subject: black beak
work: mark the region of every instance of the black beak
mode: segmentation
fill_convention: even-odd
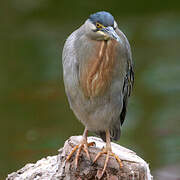
[[[114,39],[119,42],[122,43],[122,41],[113,28],[114,27],[109,26],[107,27],[102,29],[101,31],[102,31],[106,34],[111,38]]]

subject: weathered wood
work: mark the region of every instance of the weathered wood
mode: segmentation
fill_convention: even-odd
[[[66,141],[63,148],[59,149],[59,153],[57,156],[53,156],[41,159],[34,164],[28,164],[24,167],[16,172],[9,174],[6,180],[35,180],[33,179],[40,180],[84,180],[89,180],[98,179],[104,165],[105,155],[101,156],[95,164],[91,164],[93,163],[87,159],[83,151],[81,153],[79,160],[79,165],[77,169],[74,168],[74,154],[69,162],[65,162],[66,157],[72,149],[72,147],[76,145],[81,140],[81,136],[73,136]],[[119,145],[112,143],[112,149],[115,154],[119,156],[123,163],[123,167],[120,168],[116,160],[112,157],[108,163],[107,170],[102,179],[116,180],[120,179],[121,180],[151,180],[153,179],[150,173],[149,167],[147,163],[143,159],[139,157],[132,151]],[[102,149],[105,144],[101,139],[94,137],[89,137],[87,142],[95,142],[96,145],[92,147],[89,147],[89,151],[92,161],[98,152]]]

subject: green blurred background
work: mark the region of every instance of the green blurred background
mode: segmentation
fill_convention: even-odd
[[[77,28],[87,19],[90,14],[102,10],[110,11],[114,16],[119,25],[120,29],[125,33],[129,40],[131,45],[135,64],[135,85],[133,93],[128,106],[128,113],[123,127],[121,139],[118,143],[135,151],[150,164],[151,171],[155,174],[165,168],[170,175],[172,166],[177,170],[180,165],[180,60],[180,1],[157,1],[153,0],[149,1],[138,0],[134,1],[118,1],[96,0],[87,1],[83,0],[75,1],[49,0],[5,0],[0,2],[0,144],[0,179],[6,178],[7,174],[20,168],[30,162],[34,162],[43,157],[58,154],[57,150],[62,147],[64,142],[69,136],[82,134],[83,130],[83,126],[75,117],[70,109],[65,95],[62,77],[61,55],[64,42],[68,35]]]

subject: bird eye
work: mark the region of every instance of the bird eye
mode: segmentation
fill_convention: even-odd
[[[101,29],[103,27],[100,23],[96,23],[96,27],[99,29]]]

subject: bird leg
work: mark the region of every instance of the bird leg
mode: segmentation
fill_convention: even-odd
[[[77,152],[75,158],[75,167],[76,169],[78,165],[78,161],[80,154],[80,153],[83,149],[84,151],[85,152],[88,159],[90,160],[90,156],[88,151],[88,147],[91,146],[95,145],[94,144],[94,142],[92,142],[88,143],[87,140],[87,136],[88,132],[87,128],[85,128],[82,139],[78,145],[74,146],[70,154],[67,156],[66,161],[69,161],[72,156],[77,149]]]
[[[106,154],[106,157],[103,170],[101,174],[100,179],[101,179],[107,167],[107,164],[109,160],[109,157],[112,156],[117,160],[120,167],[121,169],[123,166],[122,161],[120,159],[116,154],[112,152],[110,137],[110,133],[109,130],[106,130],[106,147],[102,149],[103,150],[99,152],[96,156],[93,163],[95,163],[102,154]]]

